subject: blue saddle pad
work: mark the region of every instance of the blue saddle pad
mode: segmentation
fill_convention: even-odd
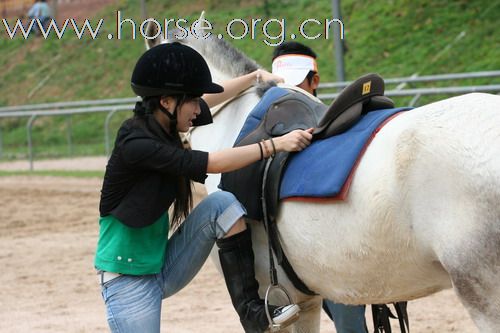
[[[411,109],[407,107],[372,111],[361,117],[359,121],[354,126],[344,133],[325,139],[315,141],[305,150],[290,157],[282,179],[280,191],[280,199],[292,197],[334,197],[339,194],[362,150],[374,131],[388,118],[397,113]]]

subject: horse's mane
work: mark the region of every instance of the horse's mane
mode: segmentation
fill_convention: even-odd
[[[236,49],[225,40],[216,38],[216,36],[212,35],[205,39],[199,39],[189,38],[189,40],[186,44],[194,46],[205,58],[205,59],[221,72],[226,74],[230,77],[236,77],[255,71],[261,67],[253,60],[248,57],[242,52]]]
[[[228,75],[228,77],[237,77],[254,71],[262,67],[255,62],[255,61],[231,45],[225,40],[216,38],[213,34],[208,39],[195,40],[196,45],[195,47],[204,57],[209,63],[221,72]],[[256,85],[256,92],[259,97],[262,97],[267,90],[276,85],[275,81],[269,81],[267,82],[262,82]],[[191,43],[186,44],[191,45]]]
[[[268,82],[263,82],[257,85],[256,90],[258,96],[261,97],[271,88],[278,85],[273,81],[266,81]]]

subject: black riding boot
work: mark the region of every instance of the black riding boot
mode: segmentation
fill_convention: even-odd
[[[264,300],[261,299],[258,293],[259,285],[255,278],[254,259],[250,228],[246,230],[230,237],[217,240],[217,244],[219,248],[219,256],[227,287],[231,297],[232,302],[240,318],[240,321],[246,333],[260,333],[265,331],[270,326],[266,314]],[[286,322],[300,310],[296,304],[284,307],[280,307],[270,306],[270,312],[274,322],[281,320]]]

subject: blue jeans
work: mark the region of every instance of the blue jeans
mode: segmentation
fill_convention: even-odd
[[[340,304],[341,303],[335,303],[332,301],[324,299],[323,306],[331,319],[334,321],[335,328],[338,333],[364,333],[368,332],[366,325],[365,318],[365,306],[363,305],[356,306]]]
[[[160,333],[160,323],[162,299],[171,296],[180,290],[190,282],[200,269],[206,260],[213,246],[216,239],[224,237],[228,230],[247,212],[231,193],[220,191],[208,196],[194,209],[181,226],[170,238],[167,245],[165,262],[161,272],[157,274],[138,276],[122,275],[107,282],[101,286],[102,294],[106,306],[108,323],[112,332],[117,333],[139,332],[146,333]]]

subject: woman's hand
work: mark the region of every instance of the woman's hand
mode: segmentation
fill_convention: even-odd
[[[280,76],[271,73],[263,69],[259,69],[253,72],[254,75],[255,73],[255,82],[258,83],[270,81],[273,81],[277,83],[283,83],[284,79]]]
[[[311,143],[313,130],[315,129],[311,128],[307,130],[295,130],[287,134],[273,139],[276,147],[276,151],[280,151],[295,152],[300,151],[306,148]]]
[[[273,74],[267,71],[262,69],[257,70],[249,73],[236,78],[230,79],[221,83],[224,89],[223,93],[211,94],[204,94],[202,97],[209,106],[212,107],[221,103],[229,99],[234,97],[242,91],[250,87],[256,83],[267,81],[275,81],[276,83],[280,83],[284,82],[283,78],[279,76]]]

